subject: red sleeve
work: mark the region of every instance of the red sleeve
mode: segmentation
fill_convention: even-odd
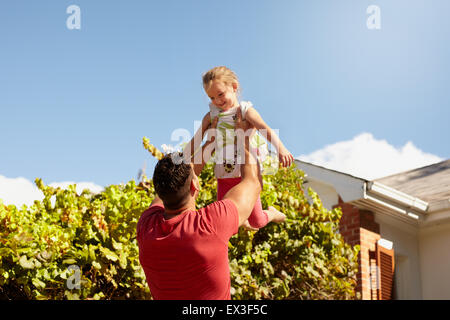
[[[161,204],[156,204],[152,205],[147,209],[143,212],[137,224],[137,238],[139,238],[142,231],[145,230],[147,223],[149,217],[154,213],[160,211],[164,211],[164,206]]]
[[[238,232],[239,224],[239,216],[237,208],[235,203],[228,199],[224,199],[226,200],[217,201],[207,206],[207,214],[210,220],[210,224],[215,231],[218,237],[227,244],[229,240],[232,236]]]

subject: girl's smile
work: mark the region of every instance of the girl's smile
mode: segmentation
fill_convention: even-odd
[[[223,111],[226,111],[234,107],[239,105],[236,94],[237,87],[235,84],[231,85],[228,85],[222,81],[218,80],[213,80],[210,87],[206,92],[210,98],[212,103],[217,107]]]

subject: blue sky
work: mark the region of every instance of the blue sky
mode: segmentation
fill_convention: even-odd
[[[446,0],[434,1],[379,0],[265,1],[258,0],[202,1],[16,1],[0,2],[0,175],[9,178],[23,177],[31,181],[40,176],[47,183],[61,181],[89,181],[102,186],[126,182],[136,177],[139,168],[147,161],[147,175],[152,175],[154,162],[142,146],[142,136],[148,136],[154,145],[175,144],[170,138],[174,129],[185,128],[193,133],[195,121],[201,119],[208,109],[208,99],[202,89],[201,75],[213,66],[226,65],[238,74],[243,89],[242,99],[251,101],[268,124],[279,131],[281,139],[294,156],[307,155],[341,141],[350,141],[364,132],[398,149],[410,142],[419,150],[442,159],[450,159],[450,87],[450,2]],[[68,30],[66,8],[74,3],[81,9],[81,30]],[[372,4],[380,7],[381,30],[369,30],[365,24],[369,16],[365,11]]]

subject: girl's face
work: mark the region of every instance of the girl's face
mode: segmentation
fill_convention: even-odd
[[[206,92],[210,98],[212,103],[217,107],[223,111],[226,111],[238,105],[239,105],[236,94],[237,88],[237,84],[233,83],[232,85],[228,85],[222,81],[218,80],[213,80],[210,87]]]

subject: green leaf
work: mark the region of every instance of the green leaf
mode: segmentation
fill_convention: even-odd
[[[101,264],[96,261],[94,261],[93,260],[92,265],[95,269],[100,270],[101,268]]]
[[[67,290],[64,293],[68,300],[80,300],[80,295],[78,293]]]
[[[70,264],[68,265],[76,264],[77,260],[76,260],[72,258],[68,258],[68,259],[63,260],[63,264]]]
[[[100,247],[100,251],[102,252],[103,256],[109,260],[113,261],[117,261],[119,258],[116,253],[115,253],[109,249],[104,247]]]
[[[122,269],[126,269],[127,265],[127,255],[125,253],[121,253],[119,257],[119,264]]]
[[[90,245],[89,248],[89,257],[90,259],[95,261],[96,257],[96,252],[95,254],[96,248],[96,246]]]
[[[32,260],[33,259],[28,260],[26,255],[22,255],[19,260],[19,264],[25,269],[33,269],[35,266]]]
[[[122,243],[118,242],[116,242],[113,238],[112,240],[112,245],[114,249],[119,251],[123,250],[123,246]]]
[[[40,289],[38,288],[44,289],[46,286],[46,284],[40,280],[36,278],[33,278],[32,281],[33,285],[37,288]]]

